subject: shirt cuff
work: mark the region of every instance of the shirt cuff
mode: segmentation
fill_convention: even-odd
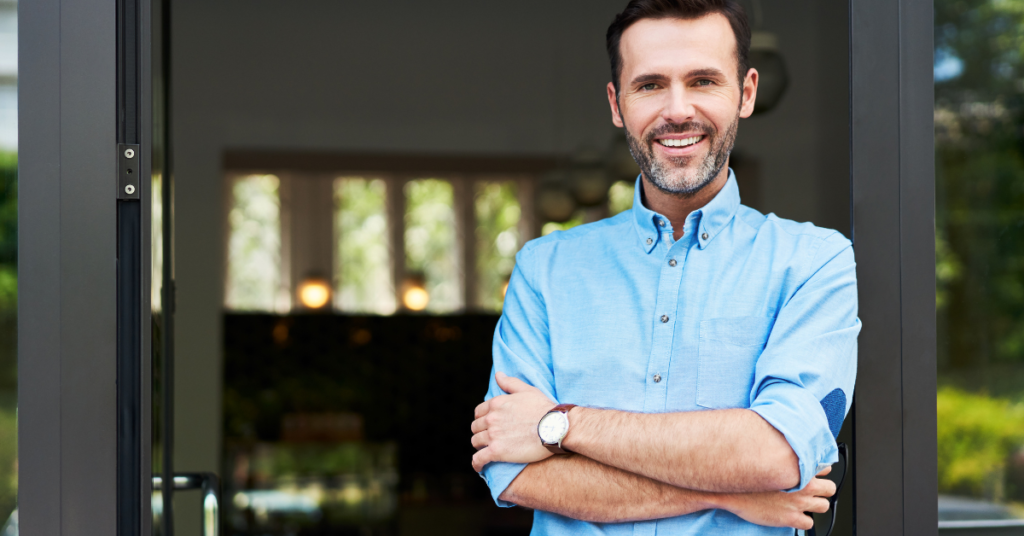
[[[483,471],[479,474],[486,482],[491,492],[492,497],[498,507],[507,508],[517,506],[513,503],[499,499],[499,497],[526,466],[526,464],[518,464],[503,462],[492,462],[484,467]]]
[[[764,387],[756,397],[750,409],[758,414],[781,433],[782,433],[798,458],[800,482],[797,487],[786,491],[796,491],[804,488],[824,468],[838,461],[838,448],[829,428],[827,419],[819,401],[815,399],[808,390],[791,383],[779,381]]]

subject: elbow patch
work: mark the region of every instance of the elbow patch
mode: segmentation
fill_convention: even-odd
[[[832,391],[821,400],[821,404],[826,415],[830,430],[834,438],[838,437],[844,419],[846,408],[846,395],[842,390],[837,388]]]

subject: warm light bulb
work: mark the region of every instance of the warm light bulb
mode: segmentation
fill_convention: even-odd
[[[327,283],[321,280],[309,280],[302,283],[299,290],[299,298],[301,303],[306,307],[310,309],[319,309],[325,306],[330,300],[330,289]]]
[[[406,308],[413,311],[421,311],[425,309],[429,302],[429,294],[423,287],[410,287],[403,293],[403,302]]]

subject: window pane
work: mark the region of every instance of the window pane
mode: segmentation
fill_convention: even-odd
[[[235,310],[252,310],[271,311],[288,308],[289,297],[287,289],[281,290],[281,240],[279,179],[272,175],[254,175],[235,180],[232,186],[232,207],[229,214],[229,236],[228,253],[227,308]]]
[[[411,276],[422,273],[429,299],[425,310],[438,313],[456,311],[462,307],[457,256],[456,220],[454,212],[454,195],[452,185],[447,181],[435,179],[413,180],[406,184],[405,191],[406,198],[405,231],[406,273]]]
[[[384,181],[379,179],[343,178],[335,181],[336,269],[336,284],[335,305],[340,311],[360,313],[392,314],[395,309],[395,297],[391,274],[386,205],[386,186]]]
[[[937,0],[935,37],[936,219],[936,296],[938,335],[938,468],[940,521],[1017,518],[1024,498],[1024,252],[1024,136],[1020,127],[1024,119],[1024,101],[1021,96],[1024,61],[1020,53],[1024,44],[1024,15],[1019,2]]]
[[[609,213],[613,216],[632,208],[633,201],[634,197],[635,181],[618,181],[613,183],[609,191]]]
[[[476,254],[476,307],[486,310],[501,311],[505,288],[515,263],[515,256],[521,245],[521,241],[518,227],[521,215],[516,182],[479,182],[475,184]]]

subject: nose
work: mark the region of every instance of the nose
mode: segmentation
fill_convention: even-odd
[[[695,109],[691,100],[687,94],[686,88],[679,85],[674,85],[666,95],[667,101],[664,106],[662,112],[662,117],[667,123],[680,124],[694,119],[695,115]]]

